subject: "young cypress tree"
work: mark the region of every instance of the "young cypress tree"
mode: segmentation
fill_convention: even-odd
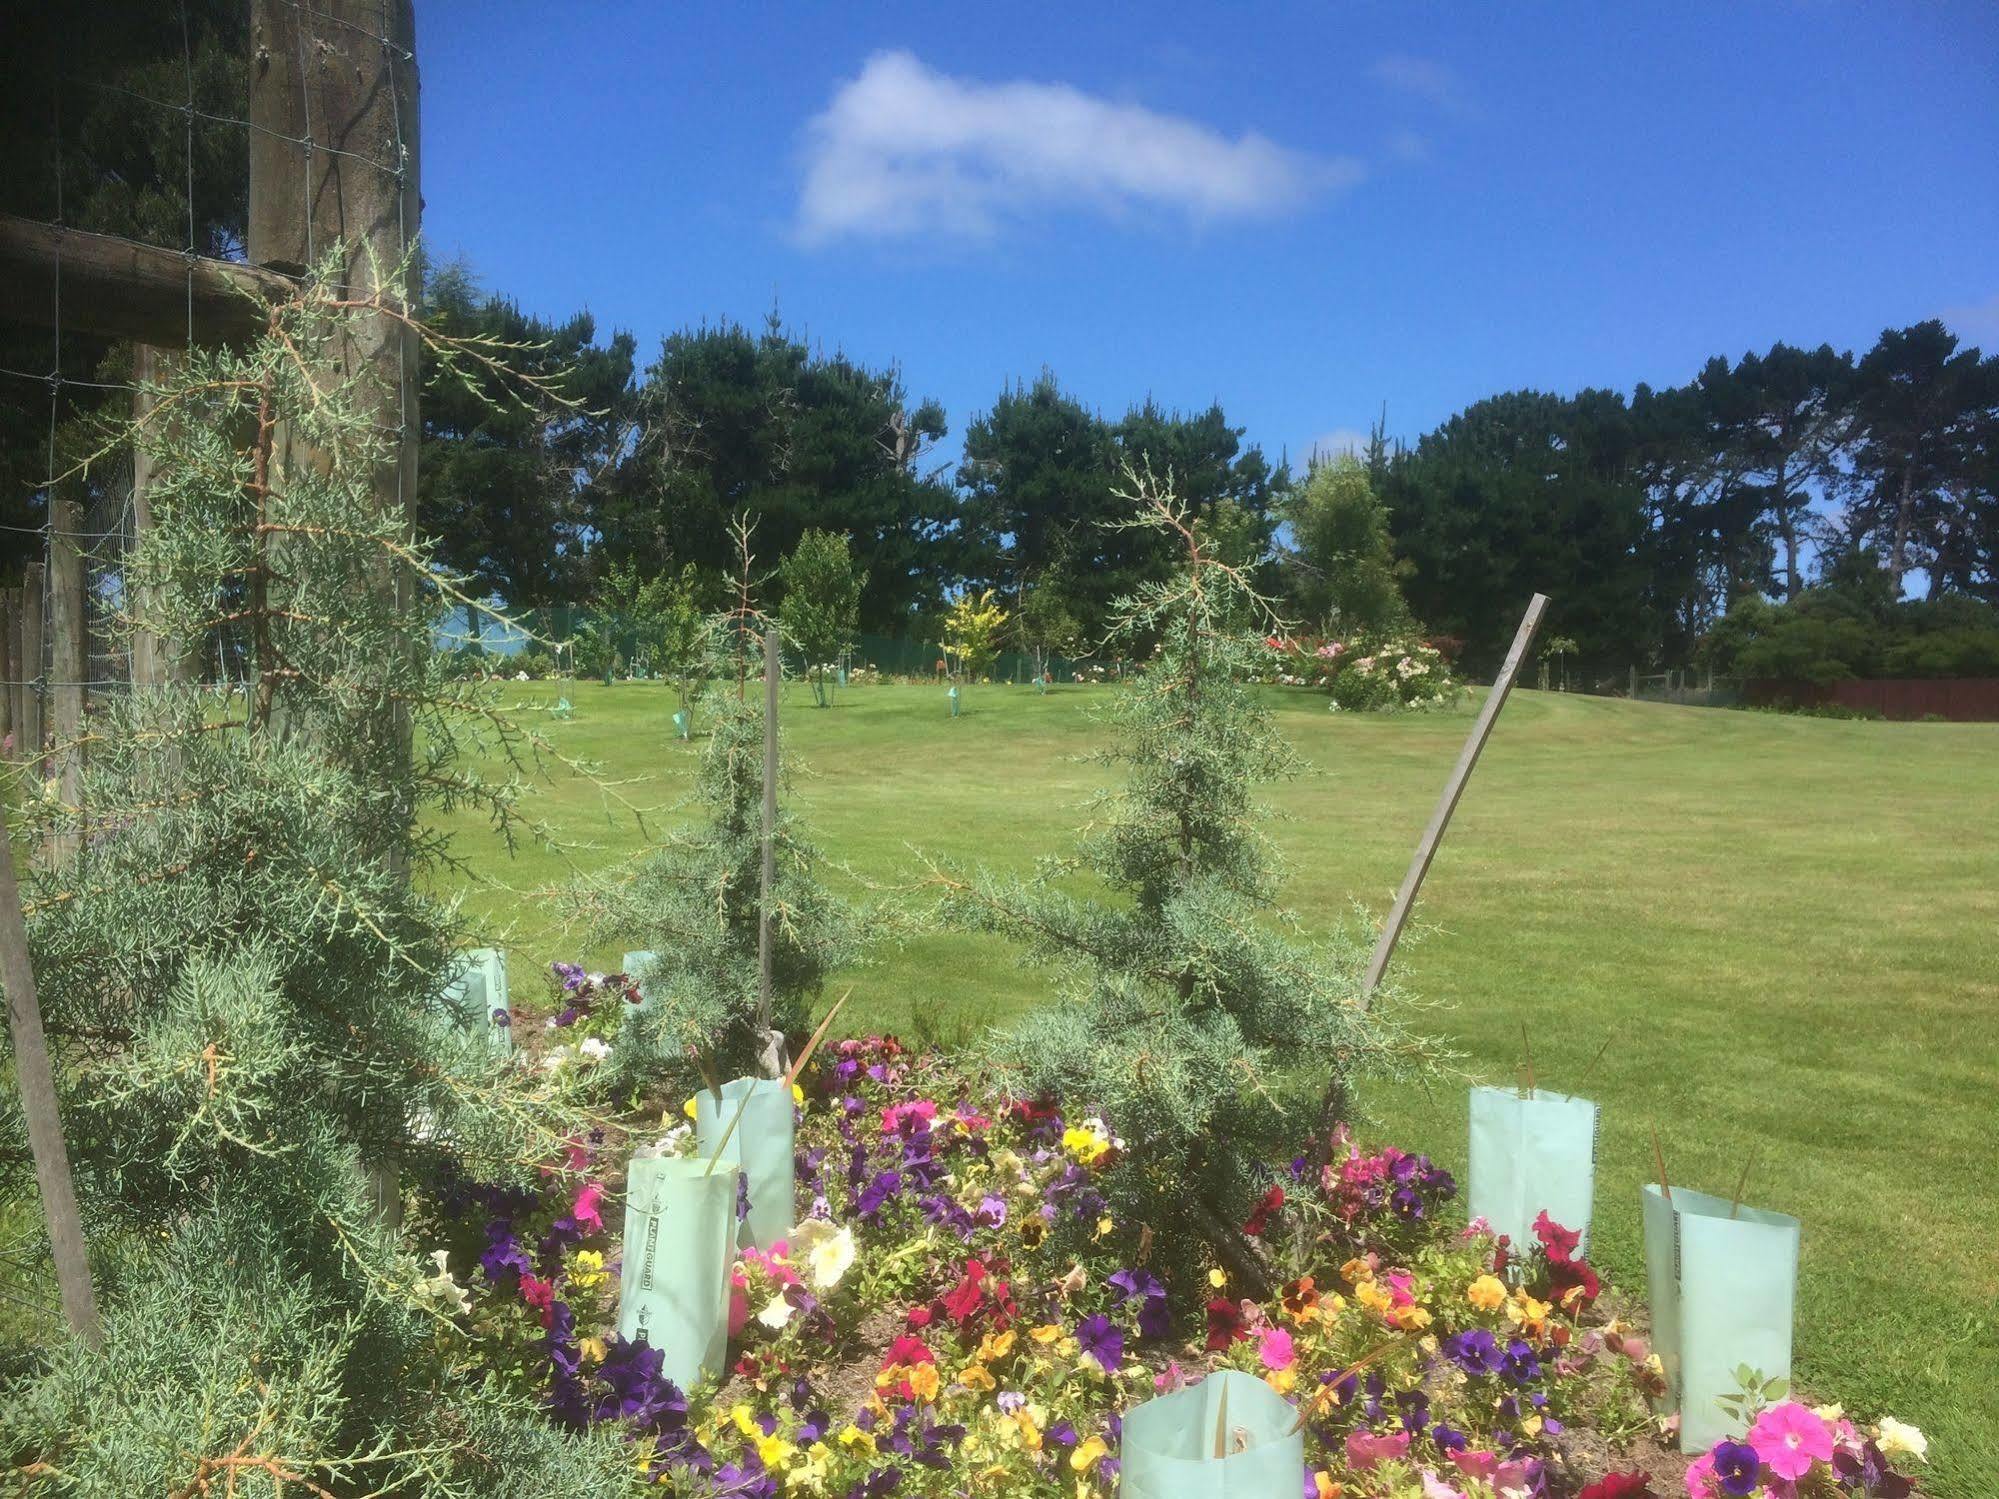
[[[62,1345],[9,1393],[2,1446],[16,1464],[45,1463],[49,1491],[103,1493],[405,1488],[445,1494],[516,1492],[523,1472],[566,1494],[615,1493],[621,1464],[609,1441],[557,1437],[519,1403],[465,1377],[467,1339],[440,1309],[435,1275],[397,1227],[404,1188],[446,1161],[471,1176],[524,1179],[580,1121],[550,1080],[508,1065],[478,1032],[453,1029],[441,980],[463,935],[453,909],[426,892],[446,852],[424,815],[471,800],[508,831],[523,828],[518,775],[483,779],[469,750],[521,758],[524,738],[477,686],[446,681],[432,635],[446,602],[465,603],[377,482],[394,467],[370,367],[348,359],[361,319],[389,319],[421,338],[391,293],[337,289],[328,262],[244,349],[189,351],[154,390],[151,415],[116,435],[151,458],[151,524],[126,562],[130,625],[244,675],[241,693],[179,681],[103,703],[83,737],[89,761],[80,808],[43,809],[78,849],[32,878],[30,931],[90,1243],[107,1288],[105,1354]],[[491,348],[430,340],[442,361],[494,362]],[[17,1118],[6,1120],[5,1165],[18,1175]]]
[[[1269,606],[1178,501],[1145,476],[1129,474],[1130,526],[1158,528],[1179,546],[1182,562],[1173,576],[1120,601],[1117,631],[1135,657],[1156,641],[1148,666],[1118,689],[1104,711],[1112,740],[1100,759],[1125,773],[1124,784],[1101,793],[1072,858],[1046,861],[1031,881],[936,871],[946,920],[1015,938],[1057,973],[1057,997],[996,1042],[996,1055],[1027,1095],[1059,1097],[1071,1113],[1095,1110],[1130,1149],[1138,1169],[1114,1173],[1120,1216],[1163,1230],[1156,1243],[1168,1254],[1187,1226],[1252,1288],[1267,1272],[1245,1223],[1270,1182],[1269,1163],[1300,1150],[1316,1119],[1312,1100],[1328,1079],[1401,1059],[1406,1045],[1391,1024],[1359,1003],[1363,947],[1350,931],[1318,945],[1303,941],[1275,902],[1281,871],[1257,825],[1255,787],[1296,774],[1299,765],[1246,676],[1259,655],[1252,626],[1271,623]],[[1076,894],[1076,875],[1095,875],[1106,899]]]
[[[759,1019],[764,707],[752,677],[761,658],[761,632],[777,623],[752,609],[748,529],[738,524],[738,606],[710,620],[709,734],[683,807],[691,816],[625,880],[592,883],[582,895],[597,934],[653,953],[638,979],[646,996],[645,1008],[625,1023],[605,1076],[613,1085],[645,1087],[669,1078],[678,1083],[703,1071],[715,1078],[764,1073],[766,1042]],[[771,1031],[800,1035],[827,973],[855,956],[854,920],[816,877],[817,852],[785,802],[793,767],[780,748],[780,795],[773,839]]]

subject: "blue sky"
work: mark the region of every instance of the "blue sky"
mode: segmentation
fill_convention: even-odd
[[[944,401],[956,439],[1006,382],[1052,368],[1067,388],[1113,416],[1146,395],[1188,409],[1216,400],[1270,452],[1364,429],[1386,402],[1390,432],[1412,437],[1473,400],[1506,388],[1680,383],[1707,357],[1789,341],[1863,350],[1883,327],[1938,316],[1985,349],[1999,348],[1999,5],[1895,4],[1007,6],[614,4],[427,0],[418,7],[425,231],[434,254],[467,256],[489,286],[546,315],[588,307],[603,325],[633,329],[646,358],[672,327],[768,313],[869,363],[899,362],[911,393]]]

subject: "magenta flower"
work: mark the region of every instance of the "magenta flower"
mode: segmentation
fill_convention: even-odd
[[[1776,1477],[1792,1481],[1804,1477],[1815,1461],[1830,1462],[1833,1454],[1833,1439],[1831,1430],[1824,1420],[1796,1401],[1788,1401],[1764,1410],[1757,1418],[1748,1435],[1749,1442],[1765,1467]]]
[[[1290,1367],[1296,1359],[1293,1340],[1289,1332],[1280,1328],[1268,1328],[1263,1332],[1259,1351],[1260,1359],[1265,1367],[1274,1371],[1281,1371]]]

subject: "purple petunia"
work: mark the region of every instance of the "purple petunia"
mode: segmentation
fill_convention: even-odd
[[[1082,1354],[1093,1361],[1107,1374],[1120,1366],[1123,1350],[1123,1334],[1105,1315],[1098,1313],[1086,1318],[1075,1330]]]

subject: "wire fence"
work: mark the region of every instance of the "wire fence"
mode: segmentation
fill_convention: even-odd
[[[198,318],[196,281],[205,261],[244,261],[252,248],[252,145],[258,141],[297,153],[300,169],[265,176],[297,178],[306,267],[327,248],[315,197],[335,164],[392,182],[398,244],[411,244],[415,119],[405,119],[402,89],[389,87],[390,151],[373,155],[335,138],[325,96],[326,58],[330,36],[379,51],[386,75],[415,59],[399,36],[397,0],[259,0],[244,10],[165,0],[137,9],[118,0],[86,0],[42,8],[19,39],[14,76],[46,83],[45,107],[24,94],[11,102],[18,161],[0,209],[57,230],[46,316],[0,337],[0,390],[17,413],[38,402],[46,412],[39,472],[22,467],[25,427],[17,420],[6,429],[18,498],[0,516],[0,727],[10,758],[40,763],[59,724],[73,729],[102,695],[129,692],[138,663],[126,563],[146,515],[129,452],[81,470],[79,460],[144,397],[149,361],[176,358],[207,339]],[[178,255],[184,271],[182,329],[173,348],[112,336],[74,298],[69,232],[115,237]],[[253,118],[251,21],[282,17],[292,44],[297,131]],[[186,674],[240,682],[247,645],[224,623],[209,640],[189,643]],[[410,437],[415,372],[407,339],[396,340],[397,420],[381,424],[399,445]],[[93,100],[127,104],[109,131]],[[413,505],[399,465],[396,500]]]

